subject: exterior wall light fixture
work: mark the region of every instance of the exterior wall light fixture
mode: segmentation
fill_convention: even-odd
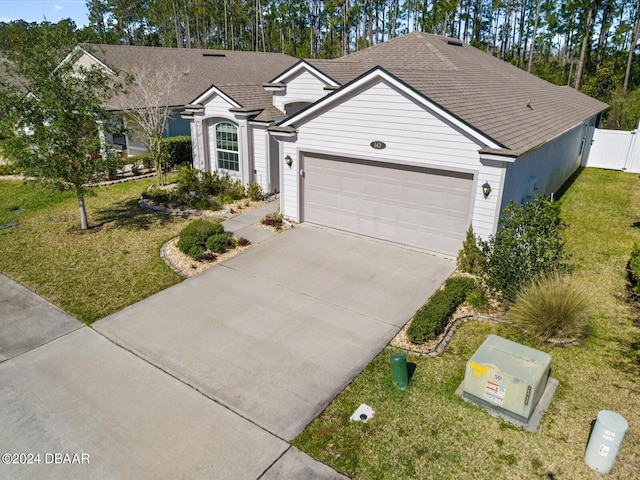
[[[288,167],[291,167],[293,162],[293,160],[288,154],[285,158],[285,162]]]
[[[485,182],[482,186],[482,191],[485,199],[487,199],[490,194],[492,190],[491,187],[488,182]]]

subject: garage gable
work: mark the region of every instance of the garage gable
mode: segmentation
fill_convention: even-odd
[[[389,88],[389,93],[394,92],[409,100],[446,124],[471,140],[481,148],[485,147],[494,148],[501,148],[500,144],[460,120],[380,67],[375,68],[336,91],[318,101],[314,104],[280,122],[278,127],[291,127],[298,128],[324,112],[337,108],[340,104],[369,90],[375,85],[384,84]],[[378,94],[375,100],[384,102],[384,97]]]
[[[384,79],[376,78],[351,93],[325,105],[324,109],[315,109],[312,115],[304,115],[297,127],[296,145],[306,152],[329,153],[400,164],[423,166],[453,170],[472,171],[477,170],[479,163],[478,150],[485,145],[445,120]]]
[[[480,235],[493,232],[496,205],[501,183],[502,169],[481,162],[479,151],[489,141],[434,106],[430,106],[392,79],[375,74],[343,95],[333,94],[282,123],[283,127],[296,132],[290,138],[281,138],[281,158],[287,161],[282,173],[281,211],[289,218],[455,256],[471,223]],[[489,199],[483,198],[481,186],[487,180],[494,186],[494,195]]]

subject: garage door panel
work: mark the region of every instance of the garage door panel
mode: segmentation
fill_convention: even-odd
[[[305,174],[303,188],[303,220],[313,223],[409,245],[454,254],[460,248],[469,223],[469,212],[473,177],[469,174],[453,172],[440,172],[436,170],[324,156],[309,156],[304,159]]]

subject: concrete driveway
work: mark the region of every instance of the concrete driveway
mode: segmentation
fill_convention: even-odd
[[[334,472],[288,445],[387,343],[455,267],[455,261],[380,242],[301,224],[264,242],[226,262],[87,327],[76,329],[0,364],[0,452],[87,452],[92,454],[92,465],[61,465],[56,469],[28,466],[2,466],[14,478],[231,478],[339,478]]]
[[[383,243],[305,225],[300,225],[265,242],[223,264],[96,323],[93,327],[107,337],[280,438],[290,441],[344,388],[389,341],[426,299],[454,269],[453,261]]]

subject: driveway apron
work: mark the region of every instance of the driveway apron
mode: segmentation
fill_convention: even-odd
[[[95,329],[119,344],[280,438],[289,441],[302,431],[390,340],[423,302],[434,292],[455,267],[453,260],[389,244],[303,224],[267,240],[226,262],[94,324]]]

